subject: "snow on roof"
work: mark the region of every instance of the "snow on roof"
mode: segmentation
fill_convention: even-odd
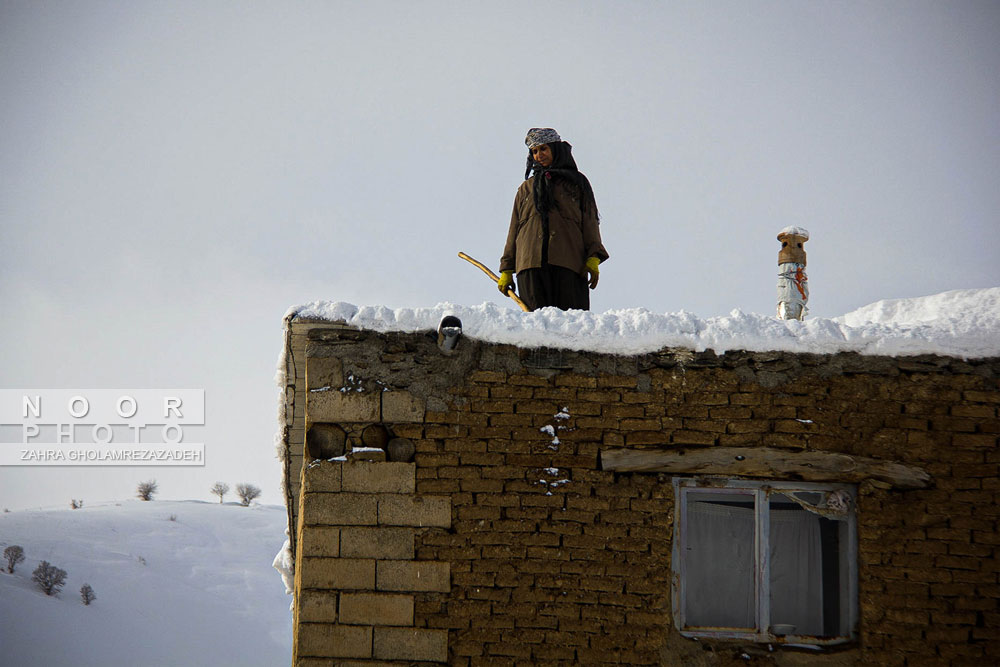
[[[436,330],[443,316],[454,315],[462,321],[464,335],[481,340],[524,347],[548,347],[615,354],[641,354],[672,346],[700,351],[711,349],[720,354],[728,350],[804,352],[822,354],[851,351],[869,355],[901,356],[927,354],[969,358],[1000,357],[1000,287],[980,289],[956,290],[925,297],[879,301],[834,319],[808,318],[804,321],[780,320],[773,316],[732,311],[729,316],[702,318],[684,311],[660,314],[641,308],[613,310],[602,313],[544,308],[529,314],[489,303],[469,307],[443,303],[433,307],[391,309],[382,305],[358,307],[344,302],[318,301],[291,308],[286,316],[342,322],[366,330],[410,332]]]

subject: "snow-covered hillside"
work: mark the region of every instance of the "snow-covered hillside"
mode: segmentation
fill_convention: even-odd
[[[780,320],[770,314],[764,315],[733,310],[729,316],[702,318],[687,312],[658,314],[642,308],[617,310],[601,313],[544,308],[529,314],[491,303],[468,307],[444,303],[432,308],[405,308],[393,310],[384,306],[358,307],[348,303],[319,301],[289,309],[289,313],[300,317],[344,321],[357,327],[379,331],[415,331],[435,329],[445,315],[455,315],[462,321],[464,335],[493,342],[518,345],[524,347],[543,346],[621,354],[636,354],[655,351],[664,347],[680,347],[698,350],[712,349],[720,353],[732,349],[824,353],[855,351],[863,354],[896,355],[938,354],[965,358],[1000,357],[1000,287],[980,289],[956,290],[926,297],[880,301],[834,319],[807,317],[806,321]]]
[[[192,501],[125,501],[72,508],[0,513],[0,554],[8,545],[22,545],[27,559],[8,575],[4,559],[0,576],[0,665],[51,667],[217,666],[230,665],[271,667],[288,664],[291,656],[291,602],[270,563],[285,539],[286,513],[280,506],[250,506]],[[42,559],[67,571],[67,582],[58,597],[47,597],[31,580],[32,571]],[[82,604],[79,591],[83,583],[89,583],[98,597],[89,607]]]

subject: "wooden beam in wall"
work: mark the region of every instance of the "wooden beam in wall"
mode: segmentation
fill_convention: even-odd
[[[912,465],[832,452],[810,451],[795,451],[773,448],[700,447],[664,450],[660,449],[607,449],[601,451],[601,465],[603,470],[619,472],[643,472],[737,476],[802,481],[858,483],[866,479],[873,479],[888,483],[899,489],[921,489],[930,487],[931,477],[925,470]]]

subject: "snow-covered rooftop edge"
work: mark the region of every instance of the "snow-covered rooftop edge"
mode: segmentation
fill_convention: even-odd
[[[647,353],[670,347],[722,353],[729,350],[776,351],[825,354],[848,351],[869,355],[903,356],[931,354],[969,359],[1000,356],[1000,287],[949,291],[926,297],[882,300],[833,319],[807,317],[805,321],[781,320],[771,316],[733,310],[729,316],[702,318],[687,312],[657,314],[642,308],[612,310],[602,313],[544,308],[529,314],[490,303],[470,307],[443,302],[433,307],[391,309],[384,306],[358,306],[342,302],[318,301],[290,308],[285,318],[304,318],[343,322],[359,328],[381,332],[410,332],[436,330],[443,316],[454,315],[463,322],[463,335],[485,341],[527,347],[546,347],[624,355]]]

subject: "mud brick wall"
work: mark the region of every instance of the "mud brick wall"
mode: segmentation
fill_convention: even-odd
[[[381,660],[444,661],[447,657],[447,631],[414,626],[415,592],[448,592],[450,588],[450,562],[415,558],[415,538],[430,532],[440,533],[451,525],[451,504],[449,496],[414,496],[415,464],[358,460],[346,462],[323,461],[307,466],[302,472],[302,495],[296,574],[294,665],[329,665],[332,658],[372,658]]]
[[[528,350],[464,339],[451,355],[439,351],[433,334],[378,334],[328,322],[289,321],[285,459],[289,509],[296,528],[296,665],[446,663],[456,665],[582,664],[787,665],[1000,665],[1000,560],[998,556],[1000,359],[902,358],[733,352],[722,355],[675,350],[629,357],[553,350]],[[902,491],[872,479],[859,484],[857,510],[860,619],[855,643],[819,652],[747,642],[685,639],[674,628],[671,610],[671,544],[674,516],[670,475],[602,471],[600,451],[620,447],[642,449],[737,447],[844,453],[915,465],[933,476],[930,489]],[[357,461],[365,427],[379,424],[415,446],[412,461]],[[344,461],[314,461],[303,453],[308,430],[330,424],[348,433]],[[392,504],[437,508],[435,516],[393,518]],[[401,572],[408,583],[389,584],[389,572]]]

